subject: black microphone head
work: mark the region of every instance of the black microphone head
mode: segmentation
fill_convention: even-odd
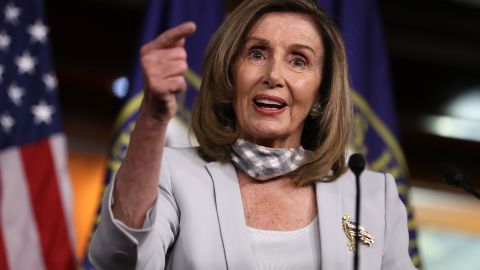
[[[443,181],[453,186],[458,187],[456,188],[461,187],[461,184],[465,181],[465,177],[462,171],[460,170],[456,167],[451,164],[444,164],[441,169],[440,172]]]
[[[349,159],[348,164],[349,168],[353,171],[355,175],[360,175],[363,171],[365,167],[366,164],[364,159],[362,155],[358,153],[354,153]]]

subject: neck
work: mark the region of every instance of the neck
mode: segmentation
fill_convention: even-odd
[[[274,192],[280,191],[284,194],[293,194],[301,190],[310,189],[314,190],[314,185],[300,186],[297,185],[293,182],[291,177],[286,176],[282,176],[274,178],[267,180],[258,180],[249,176],[241,170],[237,169],[236,168],[236,172],[240,187],[242,188],[248,186],[252,187],[254,186],[258,188],[266,191],[270,193],[271,192],[276,193]]]
[[[266,180],[258,180],[250,176],[243,171],[243,170],[236,168],[237,177],[244,183],[257,184],[268,186],[278,186],[286,188],[287,187],[295,187],[295,185],[292,181],[292,178],[288,176],[280,176],[276,177]]]

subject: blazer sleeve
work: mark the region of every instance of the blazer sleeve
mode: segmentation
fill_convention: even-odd
[[[407,222],[407,214],[406,209],[402,201],[400,200],[395,180],[390,174],[385,174],[386,179],[385,190],[386,195],[385,198],[385,219],[386,224],[385,229],[385,242],[382,259],[382,270],[405,270],[416,269],[413,264],[408,252],[409,242],[409,238]]]
[[[96,269],[164,269],[167,260],[166,256],[169,249],[173,244],[178,233],[178,226],[180,213],[174,197],[167,158],[163,157],[160,173],[160,183],[158,189],[158,195],[153,207],[148,211],[142,229],[136,229],[130,228],[114,217],[111,207],[112,203],[112,193],[115,182],[114,177],[106,192],[102,203],[101,214],[101,219],[95,231],[89,246],[89,258]]]

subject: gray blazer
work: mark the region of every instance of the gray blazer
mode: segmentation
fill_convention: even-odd
[[[238,270],[255,269],[255,255],[250,244],[235,167],[228,163],[206,162],[198,156],[195,149],[176,149],[166,148],[161,169],[159,191],[156,203],[148,214],[142,229],[130,229],[114,218],[111,209],[112,184],[107,191],[103,202],[101,220],[90,243],[90,258],[97,269],[221,269]],[[376,240],[371,247],[362,245],[359,258],[361,270],[404,270],[415,269],[408,254],[408,242],[407,217],[405,207],[399,199],[394,179],[389,175],[366,170],[361,176],[362,197],[361,224]],[[356,191],[354,175],[348,171],[333,182],[316,182],[316,192],[321,249],[320,257],[323,270],[335,270],[352,269],[354,253],[347,248],[348,240],[342,226],[342,215],[354,216]]]

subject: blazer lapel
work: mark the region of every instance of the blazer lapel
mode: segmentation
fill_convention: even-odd
[[[206,165],[207,170],[212,178],[214,189],[218,217],[223,243],[227,266],[227,269],[234,270],[255,269],[254,258],[254,254],[248,238],[247,226],[245,221],[240,189],[235,169],[230,163],[223,164],[218,162],[211,162]]]
[[[353,262],[347,246],[347,237],[343,231],[342,224],[343,208],[342,197],[339,178],[333,182],[316,182],[316,192],[317,206],[319,218],[321,258],[322,270],[337,269],[335,270],[352,269]]]

